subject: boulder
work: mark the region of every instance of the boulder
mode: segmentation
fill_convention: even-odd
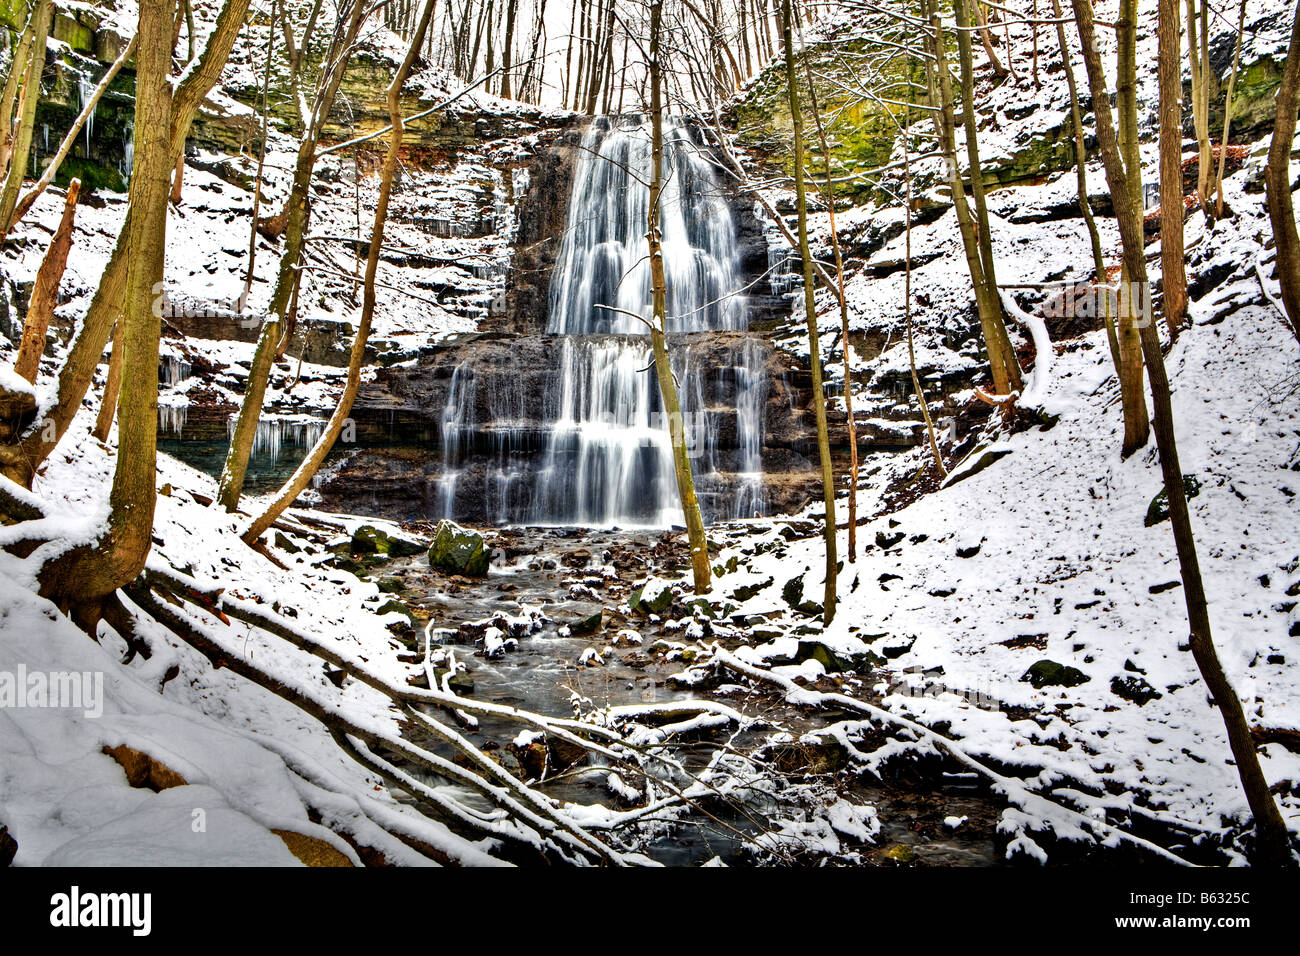
[[[450,574],[461,574],[473,577],[483,577],[487,575],[491,551],[482,535],[475,531],[464,528],[449,520],[443,520],[438,525],[434,541],[428,552],[428,559],[431,566]]]
[[[1163,521],[1170,517],[1168,498],[1166,491],[1162,488],[1153,498],[1150,503],[1144,521],[1145,527],[1150,527]],[[1182,474],[1185,495],[1189,500],[1198,496],[1201,490],[1200,480],[1193,474]]]
[[[353,532],[351,543],[351,551],[355,554],[377,554],[389,557],[407,557],[417,555],[424,550],[423,545],[417,542],[392,536],[370,525],[362,525]]]
[[[1045,659],[1037,662],[1021,677],[1021,681],[1029,682],[1036,690],[1049,686],[1073,687],[1089,681],[1090,677],[1077,668]]]

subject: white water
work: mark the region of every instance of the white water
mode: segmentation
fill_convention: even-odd
[[[650,126],[637,117],[595,119],[582,139],[563,238],[550,284],[548,333],[560,337],[557,368],[546,396],[544,416],[549,425],[536,464],[527,468],[526,401],[497,375],[480,383],[469,361],[455,370],[442,420],[444,465],[438,493],[441,514],[454,516],[466,458],[478,454],[488,458],[483,495],[487,519],[502,524],[663,527],[683,522],[668,432],[646,324],[653,314],[647,237],[651,160]],[[767,508],[761,469],[764,412],[769,389],[766,373],[767,346],[746,337],[725,345],[709,339],[708,332],[744,332],[746,317],[733,216],[706,152],[693,141],[690,128],[672,119],[664,124],[664,184],[660,216],[667,294],[667,333],[693,333],[669,342],[688,446],[706,520],[751,517]],[[736,418],[735,450],[719,451],[719,421],[728,415]],[[479,389],[486,389],[488,422],[476,422]]]

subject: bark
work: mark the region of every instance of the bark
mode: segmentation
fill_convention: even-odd
[[[1197,199],[1207,211],[1206,200],[1212,154],[1209,135],[1208,100],[1209,79],[1212,74],[1212,69],[1208,61],[1208,0],[1201,0],[1201,18],[1198,24],[1195,0],[1186,0],[1188,44],[1191,76],[1191,90],[1193,113],[1193,123],[1199,150],[1197,188]]]
[[[169,179],[174,157],[169,135],[172,89],[169,79],[173,3],[168,0],[142,0],[139,6],[139,51],[136,74],[136,148],[132,172],[131,215],[126,235],[129,251],[122,322],[124,351],[118,447],[107,528],[93,547],[79,547],[47,563],[40,572],[41,595],[53,600],[93,635],[105,598],[140,574],[150,550],[156,492],[157,373],[161,321],[153,308],[155,291],[163,276]]]
[[[1160,213],[1161,263],[1164,310],[1171,340],[1175,342],[1185,320],[1187,307],[1187,284],[1184,247],[1184,213],[1181,159],[1182,125],[1182,92],[1179,13],[1178,0],[1158,0],[1158,77],[1159,99]]]
[[[137,42],[134,35],[128,45],[109,68],[75,120],[35,185],[19,200],[9,221],[4,228],[4,236],[25,216],[35,202],[54,179],[63,161],[75,143],[88,118],[92,115],[100,99],[122,67],[134,54]],[[5,237],[0,234],[0,242]]]
[[[7,170],[10,156],[13,150],[14,112],[22,86],[35,36],[37,10],[32,10],[14,46],[3,91],[0,95],[0,174]]]
[[[836,583],[837,570],[834,478],[830,453],[815,300],[815,275],[807,228],[807,204],[805,188],[803,127],[799,99],[792,34],[794,21],[793,0],[782,0],[782,41],[793,132],[793,157],[800,257],[803,265],[804,300],[810,352],[809,356],[812,378],[812,399],[815,410],[825,509],[824,532],[826,559],[823,622],[828,625],[834,617],[837,592]]]
[[[1233,62],[1224,101],[1224,124],[1221,138],[1218,165],[1213,177],[1212,191],[1216,192],[1215,217],[1222,217],[1224,207],[1222,185],[1230,138],[1231,124],[1231,113],[1236,82],[1244,39],[1244,23],[1246,11],[1246,0],[1241,0],[1237,28],[1237,39],[1235,45]]]
[[[356,38],[370,9],[364,3],[356,2],[349,12],[345,30],[338,33],[326,61],[329,65],[318,81],[317,93],[297,151],[293,182],[284,212],[284,244],[276,280],[267,310],[268,318],[258,342],[233,435],[222,470],[217,501],[230,512],[237,509],[262,410],[272,364],[287,349],[295,324],[289,308],[300,276],[299,267],[310,216],[310,190],[318,155],[317,146],[323,125],[331,110]]]
[[[937,436],[928,406],[928,401],[916,368],[911,300],[911,283],[912,269],[911,247],[912,179],[910,168],[910,110],[905,110],[905,127],[903,133],[905,198],[904,211],[905,237],[905,268],[904,301],[909,361],[913,385],[921,410],[929,444],[936,468],[940,476],[946,476],[947,472],[938,443]]]
[[[15,372],[33,385],[36,381],[41,358],[45,350],[48,328],[58,301],[58,292],[72,240],[72,231],[80,181],[74,178],[68,188],[63,216],[36,277],[26,317],[18,355],[14,367]]]
[[[34,34],[22,78],[22,87],[18,94],[18,106],[8,159],[8,166],[3,190],[0,194],[0,223],[5,225],[4,232],[8,231],[7,224],[11,223],[28,164],[45,59],[46,46],[53,10],[52,0],[39,0],[39,4],[32,14]]]
[[[1170,388],[1155,323],[1147,323],[1141,330],[1141,338],[1153,400],[1155,432],[1188,613],[1191,650],[1202,677],[1222,716],[1242,785],[1254,817],[1256,831],[1255,864],[1276,867],[1293,865],[1288,833],[1262,771],[1241,703],[1220,663],[1213,640],[1207,601],[1202,580],[1176,443]],[[1117,214],[1126,269],[1141,282],[1147,279],[1140,211],[1132,210],[1129,181],[1112,123],[1104,71],[1097,51],[1092,0],[1072,0],[1091,87],[1097,138]]]
[[[666,283],[660,229],[663,170],[663,102],[660,51],[662,15],[662,3],[656,2],[651,5],[649,17],[649,54],[647,66],[651,90],[652,163],[647,231],[653,298],[653,319],[650,331],[657,379],[668,419],[675,474],[688,535],[695,592],[703,595],[712,589],[707,539],[694,484],[692,468],[686,443],[680,403],[663,332],[667,328]]]
[[[1293,205],[1290,157],[1296,132],[1297,109],[1300,104],[1300,1],[1296,6],[1284,73],[1276,98],[1277,110],[1265,173],[1267,205],[1276,245],[1276,273],[1280,281],[1282,302],[1295,335],[1300,339],[1300,244]]]
[[[1140,221],[1143,207],[1140,150],[1137,119],[1136,38],[1137,0],[1121,0],[1119,18],[1116,24],[1117,46],[1116,110],[1118,123],[1117,140],[1121,158],[1125,166],[1130,208]],[[1122,293],[1117,298],[1118,341],[1120,358],[1119,376],[1124,427],[1122,455],[1127,457],[1146,444],[1150,428],[1142,372],[1143,357],[1138,324],[1141,320],[1133,308],[1134,296],[1125,292],[1145,284],[1145,276],[1140,280],[1125,266],[1121,273]]]
[[[844,291],[844,268],[842,250],[836,226],[836,206],[828,141],[818,104],[810,63],[805,59],[805,74],[809,90],[810,110],[813,117],[824,162],[825,184],[824,197],[828,207],[831,240],[835,263],[841,326],[846,424],[850,453],[847,559],[849,563],[855,563],[857,548],[856,540],[859,458],[853,402],[852,356],[847,301]]]
[[[59,377],[57,400],[41,427],[30,429],[17,445],[0,446],[0,474],[29,487],[36,470],[57,446],[81,406],[115,322],[121,314],[125,298],[128,257],[128,241],[133,213],[129,205],[126,220]],[[175,87],[170,118],[170,147],[173,158],[179,155],[198,107],[220,75],[246,15],[251,0],[226,0],[215,27],[195,68]],[[53,429],[53,440],[46,440],[50,425]]]
[[[338,405],[317,442],[265,511],[251,523],[242,536],[245,542],[252,544],[273,524],[307,486],[334,445],[350,412],[358,390],[365,350],[376,304],[375,282],[393,180],[396,173],[404,130],[400,97],[402,86],[420,49],[437,1],[427,0],[405,57],[388,88],[387,97],[391,124],[390,141],[384,164],[367,262],[363,306],[356,336],[353,343],[345,386]]]
[[[924,11],[930,23],[928,38],[935,63],[926,65],[931,102],[937,105],[933,115],[940,147],[947,160],[949,184],[977,306],[995,391],[1001,395],[1009,395],[1023,388],[1020,370],[1006,330],[1000,299],[985,274],[979,239],[966,197],[956,153],[955,136],[955,109],[942,26],[934,3],[926,2]],[[980,175],[979,169],[971,169],[972,181]]]
[[[1061,0],[1052,0],[1059,46],[1061,53],[1071,110],[1071,120],[1075,146],[1078,205],[1088,231],[1093,258],[1094,278],[1094,291],[1101,291],[1107,282],[1103,251],[1095,219],[1088,200],[1088,192],[1086,162],[1087,155],[1076,79],[1071,60],[1062,17]],[[1102,301],[1105,306],[1104,317],[1108,343],[1117,377],[1121,367],[1117,327],[1109,308],[1108,297],[1103,296]]]

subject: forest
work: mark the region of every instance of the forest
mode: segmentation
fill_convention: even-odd
[[[0,26],[0,866],[27,867],[850,867],[854,868],[1233,867],[1294,870],[1300,858],[1300,178],[1300,2],[1273,0],[2,0]]]

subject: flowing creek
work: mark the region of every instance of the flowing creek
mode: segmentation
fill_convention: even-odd
[[[393,560],[374,573],[377,580],[396,577],[404,587],[399,596],[417,615],[415,646],[427,622],[436,645],[449,649],[467,670],[454,689],[475,700],[510,705],[556,717],[573,717],[575,695],[587,709],[697,698],[720,700],[739,710],[771,719],[796,736],[845,718],[845,714],[802,711],[767,693],[725,686],[715,691],[675,688],[670,678],[688,665],[681,659],[668,659],[656,641],[683,642],[685,638],[641,617],[624,618],[616,609],[638,578],[678,567],[684,550],[673,533],[552,528],[507,530],[492,542],[499,552],[486,579],[451,578],[430,570],[423,557]],[[876,807],[882,831],[861,853],[867,859],[889,864],[900,852],[919,866],[991,865],[999,861],[994,835],[1000,805],[985,789],[962,775],[897,773],[883,781],[841,769],[821,778],[851,801]],[[721,823],[693,816],[691,823],[667,828],[646,851],[664,864],[697,865],[716,857],[729,864],[749,860],[751,847],[727,827],[755,833],[753,825],[735,816],[719,815]],[[605,785],[606,772],[583,768],[583,762],[536,785],[559,800],[617,806],[617,798]],[[687,768],[702,768],[715,745],[725,741],[741,750],[754,750],[774,729],[769,725],[737,733],[735,727],[691,736],[673,747]],[[500,615],[515,619],[538,611],[546,618],[540,629],[490,657],[483,644],[481,622]],[[461,732],[517,772],[521,766],[506,744],[520,733],[520,724],[481,717],[479,727]],[[572,635],[569,628],[603,610],[602,630]],[[453,757],[451,748],[412,729],[413,740],[443,756]],[[877,674],[855,679],[845,691],[867,696]],[[614,642],[619,630],[635,630],[642,640],[638,646]],[[475,794],[453,786],[457,798],[487,810],[487,804]],[[599,667],[581,663],[585,652],[606,650]],[[439,787],[452,786],[409,765],[404,769]],[[967,818],[954,830],[944,819]]]

